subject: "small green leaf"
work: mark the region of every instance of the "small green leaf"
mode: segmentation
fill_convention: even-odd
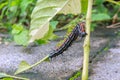
[[[40,45],[43,44],[47,44],[49,41],[48,40],[40,39],[38,40],[36,40],[35,43]]]
[[[98,24],[95,23],[91,24],[90,30],[93,31],[94,31],[97,26],[97,25]]]
[[[14,73],[17,74],[29,68],[30,67],[32,67],[25,61],[21,61],[21,63],[20,63],[18,68],[16,72]]]
[[[55,29],[58,23],[58,21],[52,21],[51,20],[50,25],[53,29]]]
[[[109,47],[107,45],[104,49],[104,51],[110,50],[109,49]]]
[[[18,34],[23,30],[23,26],[19,24],[15,24],[11,27],[13,28],[12,31],[13,36],[14,34]]]
[[[29,4],[30,4],[34,1],[32,0],[21,0],[20,5],[21,13],[23,14],[26,10]]]
[[[97,21],[106,20],[110,19],[110,16],[108,14],[104,13],[99,13],[97,14],[92,14],[92,21]]]
[[[48,40],[52,40],[58,38],[58,36],[53,33],[53,32],[56,27],[58,23],[58,21],[51,21],[50,23],[49,30],[42,39],[36,40],[36,43],[39,44],[45,44],[49,42]]]
[[[12,34],[14,38],[14,41],[19,45],[24,45],[24,46],[28,45],[29,35],[29,34],[28,30],[24,28],[21,24],[15,24],[11,27],[14,28],[12,30]]]
[[[96,6],[96,8],[95,8],[97,12],[107,13],[105,12],[109,11],[107,9],[103,4],[105,0],[95,0],[94,2]]]
[[[58,38],[57,37],[53,32],[54,30],[52,26],[51,27],[50,25],[49,30],[46,35],[45,35],[43,39],[46,40],[50,40]]]
[[[29,39],[28,34],[28,30],[23,30],[23,31],[16,35],[14,35],[14,39],[17,44],[26,46],[27,44],[28,46],[28,41]]]
[[[54,30],[53,28],[55,28],[55,24],[58,25],[55,23],[55,24],[52,24],[52,26],[49,26],[49,30],[42,39],[36,40],[37,44],[45,44],[49,42],[48,40],[52,40],[58,38],[58,36],[53,33]],[[54,22],[53,22],[54,23]],[[53,27],[52,26],[53,26]]]
[[[79,77],[81,76],[81,71],[79,71],[75,73],[69,80],[75,80]]]

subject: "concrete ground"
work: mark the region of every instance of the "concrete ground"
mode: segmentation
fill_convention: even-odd
[[[91,66],[90,64],[91,69],[90,69],[91,71],[89,79],[92,80],[118,80],[120,79],[119,72],[120,72],[119,63],[120,44],[117,43],[120,43],[119,39],[117,39],[115,31],[117,31],[117,29],[107,29],[103,27],[101,27],[97,29],[96,28],[95,32],[92,32],[91,37],[91,51],[90,60]],[[32,69],[25,72],[18,76],[24,76],[30,78],[30,80],[65,80],[69,77],[75,72],[79,70],[82,66],[83,56],[83,49],[82,44],[83,46],[83,41],[80,42],[78,41],[76,42],[74,42],[74,43],[68,50],[63,53],[63,55],[58,56],[55,58],[54,58],[49,62],[44,62],[37,66]],[[0,72],[4,72],[6,73],[13,74],[18,67],[19,63],[23,60],[27,61],[30,64],[32,64],[38,61],[50,53],[50,51],[54,49],[58,41],[52,41],[52,42],[46,45],[38,46],[33,46],[29,48],[26,48],[21,46],[17,46],[13,43],[11,43],[8,45],[0,44]],[[111,40],[113,44],[114,44],[119,47],[110,47],[109,51],[103,52],[105,47],[106,47],[110,44]],[[97,53],[103,53],[101,59],[101,56],[100,56],[100,60],[99,57],[100,54]],[[114,75],[113,76],[113,71],[114,73]],[[60,34],[62,33],[57,33]],[[114,76],[115,75],[116,75],[116,77]],[[119,42],[116,42],[117,41]],[[112,60],[114,61],[111,61]]]
[[[113,40],[109,46],[109,49],[106,51],[104,51],[98,56],[96,58],[92,63],[91,66],[92,70],[91,74],[89,78],[91,80],[120,80],[120,38],[119,36]]]

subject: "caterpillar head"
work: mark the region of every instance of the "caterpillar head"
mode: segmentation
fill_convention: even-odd
[[[80,33],[82,37],[85,37],[87,34],[85,30],[85,22],[82,22],[80,23],[79,24],[80,29],[79,27],[80,30]]]

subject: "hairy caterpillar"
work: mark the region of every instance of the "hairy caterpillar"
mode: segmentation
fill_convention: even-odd
[[[73,30],[68,37],[67,39],[66,37],[66,39],[62,45],[55,50],[54,50],[50,53],[49,58],[52,58],[57,56],[61,54],[66,50],[67,50],[69,46],[71,46],[72,43],[74,43],[72,42],[76,40],[78,36],[82,39],[82,38],[86,36],[87,33],[85,31],[85,23],[83,22],[78,24],[77,24]]]

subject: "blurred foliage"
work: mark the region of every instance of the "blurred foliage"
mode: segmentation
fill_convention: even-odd
[[[120,18],[120,15],[118,11],[120,6],[116,4],[112,3],[111,0],[110,1],[109,3],[108,1],[110,0],[95,0],[94,2],[92,14],[92,22],[93,22],[92,24],[91,31],[95,31],[93,30],[98,26],[100,25],[98,24],[102,24],[106,25],[106,23],[111,24],[112,24],[112,20],[114,15],[117,14],[118,16],[116,17]],[[81,19],[81,17],[78,17],[80,15],[76,16],[71,14],[65,15],[61,14],[63,15],[55,16],[56,17],[52,19],[55,20],[59,21],[58,25],[59,24],[57,27],[61,29],[56,29],[58,30],[67,29],[68,27],[68,32],[69,34],[69,29],[73,29],[69,27],[71,27],[72,26],[68,26],[71,25],[73,26],[73,24],[77,22],[77,21],[81,21],[78,19]],[[88,7],[83,4],[80,5],[84,5],[82,7],[82,14],[84,14],[84,16],[81,16],[84,17],[85,16],[86,12],[86,7]],[[69,15],[73,17],[71,17],[65,18]],[[113,2],[119,3],[119,1],[115,1]],[[67,23],[70,25],[66,25]],[[84,0],[81,1],[84,2]],[[73,22],[74,20],[74,23]]]
[[[29,31],[28,30],[30,26],[30,17],[33,9],[35,5],[37,0],[0,0],[0,30],[6,31],[12,33],[13,37],[13,38],[17,44],[24,45],[24,46],[28,44],[29,43],[25,40],[28,40],[29,37],[28,34]],[[102,24],[107,21],[108,23],[112,23],[112,19],[115,14],[117,14],[118,19],[120,16],[118,10],[120,6],[120,1],[116,0],[95,0],[94,2],[92,15],[92,19],[93,23],[91,29],[91,31],[95,31],[93,30],[102,23]],[[81,21],[76,19],[82,18],[78,16],[81,16],[79,15],[68,14],[66,15],[62,14],[58,14],[50,21],[50,25],[48,33],[46,33],[45,38],[36,41],[37,44],[47,43],[49,41],[46,41],[47,39],[52,40],[52,39],[56,39],[57,37],[53,32],[55,29],[55,27],[60,30],[64,29],[68,29],[68,33],[70,32],[72,28],[70,28],[71,26],[69,25],[72,25],[76,23],[76,21]],[[85,17],[86,10],[87,8],[87,3],[85,4],[81,4],[82,6],[81,10]],[[81,0],[81,2],[84,2],[86,0]],[[68,25],[66,24],[71,23]],[[50,36],[51,35],[53,36]]]
[[[104,0],[95,0],[94,3],[93,15],[97,14],[95,15],[99,14],[105,14],[103,16],[99,16],[98,18],[102,17],[103,19],[104,21],[105,17],[104,19],[103,17],[107,15],[108,16],[112,17],[117,11],[119,9],[119,5],[116,5],[111,3]],[[94,19],[94,16],[93,17]],[[95,16],[95,17],[96,17],[97,16]]]
[[[11,29],[12,24],[17,23],[21,23],[27,26],[28,26],[30,21],[30,17],[32,10],[34,7],[36,0],[0,0],[0,24],[3,26],[9,28],[7,29]]]
[[[79,77],[81,76],[81,71],[79,71],[75,73],[69,80],[75,80]]]
[[[29,28],[30,24],[30,19],[31,13],[35,5],[36,1],[37,0],[0,0],[0,30],[3,29],[7,29],[8,32],[11,32],[12,30],[12,34],[16,43],[22,45],[26,45],[26,43],[27,45],[26,40],[28,40],[28,36],[26,39],[26,37],[28,34],[28,30],[25,28]],[[22,25],[19,25],[20,24]]]
[[[14,38],[14,40],[17,44],[27,46],[28,44],[29,37],[28,34],[28,30],[24,28],[21,24],[15,24],[11,27],[14,28],[12,30],[12,34]]]
[[[92,21],[96,21],[109,20],[110,18],[110,16],[108,14],[104,13],[99,13],[97,14],[92,14]]]
[[[117,3],[119,3],[117,4],[112,3],[114,2],[110,2],[114,0],[95,0],[94,2],[94,6],[92,14],[92,19],[93,23],[91,29],[91,31],[95,31],[94,30],[97,25],[97,24],[102,23],[104,23],[104,21],[107,21],[111,23],[112,25],[112,19],[113,17],[117,12],[118,11],[120,6],[118,4],[120,3],[118,2],[120,1],[113,1]],[[120,14],[117,15],[120,16]]]

